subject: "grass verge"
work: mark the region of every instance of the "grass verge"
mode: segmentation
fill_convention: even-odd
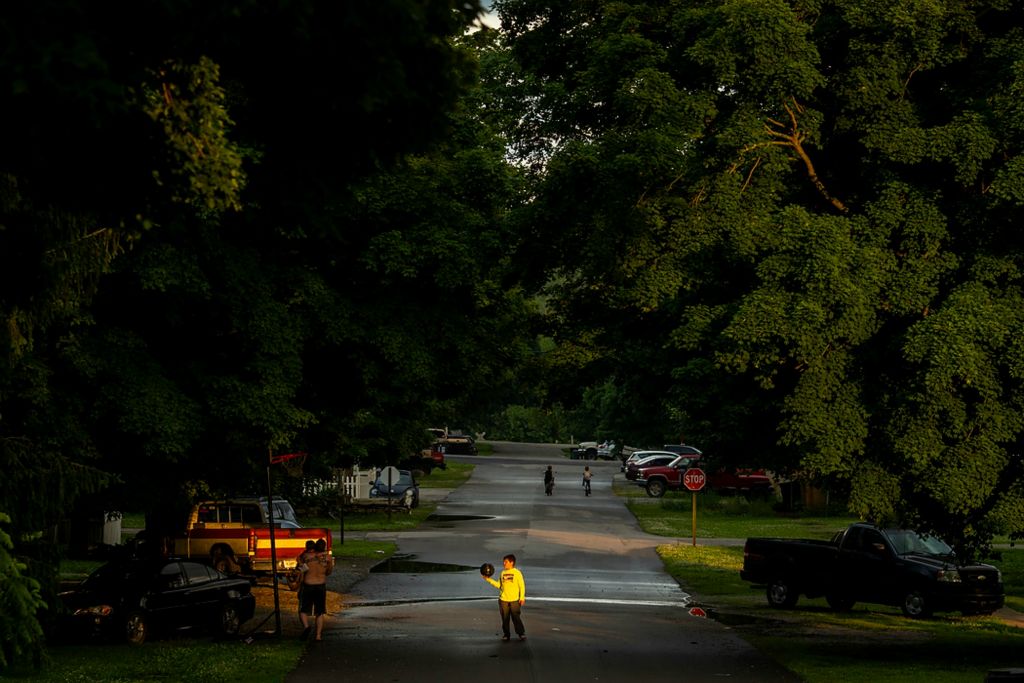
[[[464,463],[448,462],[445,469],[434,469],[430,474],[423,477],[418,480],[419,488],[456,488],[466,481],[472,473],[475,466],[472,464]]]
[[[782,611],[769,608],[761,591],[752,589],[737,576],[742,563],[742,547],[693,546],[680,543],[660,546],[658,550],[667,569],[712,617],[724,622],[754,646],[810,683],[879,683],[921,681],[932,683],[957,683],[983,680],[988,669],[1020,666],[1020,653],[1024,644],[1024,632],[993,617],[966,617],[943,615],[927,621],[912,621],[902,616],[897,608],[860,604],[848,613],[831,612],[823,599],[809,600],[802,598],[797,609]],[[1004,552],[1005,562],[1015,566],[1024,563],[1024,551]]]
[[[92,683],[99,680],[108,683],[136,683],[140,681],[173,680],[183,683],[207,683],[211,681],[236,681],[244,671],[247,683],[279,683],[293,670],[302,651],[303,643],[295,639],[254,639],[250,644],[242,641],[218,642],[209,639],[176,637],[134,647],[123,644],[91,644],[54,646],[49,649],[43,666],[38,672],[25,667],[4,672],[4,680],[30,680],[42,683]]]
[[[762,589],[754,589],[738,578],[743,559],[742,547],[700,546],[700,538],[742,538],[755,535],[826,538],[851,520],[830,517],[784,518],[753,513],[741,517],[712,509],[698,512],[698,545],[681,541],[658,546],[666,569],[710,616],[723,622],[756,647],[810,683],[890,683],[914,681],[933,683],[958,683],[983,680],[990,669],[1021,666],[1024,649],[1024,629],[1008,625],[996,616],[968,617],[945,613],[928,620],[909,620],[896,607],[858,604],[849,613],[832,612],[823,599],[802,599],[795,610],[769,609]],[[630,505],[643,529],[652,533],[685,538],[691,534],[692,516],[688,503],[684,505],[665,500],[666,505],[642,503]],[[1001,568],[1008,595],[1007,605],[1018,610],[1024,603],[1024,549],[1002,550],[989,561]]]

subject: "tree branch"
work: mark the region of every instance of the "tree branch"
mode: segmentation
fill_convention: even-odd
[[[828,190],[815,169],[814,164],[804,147],[804,140],[808,138],[800,129],[800,122],[796,116],[804,111],[803,105],[794,98],[792,107],[789,103],[782,104],[786,114],[790,115],[790,121],[787,125],[774,119],[767,119],[764,128],[766,133],[775,139],[765,142],[759,142],[743,147],[741,153],[751,152],[760,147],[773,144],[791,147],[804,164],[811,182],[824,198],[841,212],[848,213],[850,209],[838,199],[828,194]],[[743,188],[750,184],[751,176],[749,175],[743,183]],[[739,163],[732,166],[732,171],[738,170]],[[754,164],[752,174],[759,164]]]

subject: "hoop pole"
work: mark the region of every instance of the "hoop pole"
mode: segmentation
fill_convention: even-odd
[[[274,461],[272,450],[268,448],[268,464],[266,468],[267,482],[267,494],[268,522],[271,547],[275,624],[274,636],[280,637],[282,633],[280,610],[278,572],[276,557],[276,541],[275,526],[273,514],[273,498],[271,480],[271,465]]]

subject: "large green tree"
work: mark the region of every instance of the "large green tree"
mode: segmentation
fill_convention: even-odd
[[[852,511],[873,519],[914,523],[943,532],[965,549],[986,544],[994,532],[1024,532],[1022,382],[1022,253],[1019,233],[1023,196],[1024,13],[1018,4],[1005,2],[850,0],[667,0],[658,2],[498,0],[495,4],[511,51],[505,79],[519,94],[513,148],[537,175],[536,199],[523,220],[536,229],[531,257],[559,303],[554,321],[567,357],[588,359],[605,377],[631,378],[633,395],[667,418],[650,426],[658,434],[680,433],[725,461],[767,465],[781,472],[848,484]]]
[[[0,162],[0,460],[0,512],[9,512],[12,560],[1,578],[5,596],[23,596],[0,616],[2,632],[26,635],[3,643],[7,655],[34,649],[38,630],[15,622],[31,618],[35,605],[17,575],[24,569],[40,579],[44,594],[52,588],[56,558],[51,530],[82,496],[102,491],[105,506],[130,501],[168,509],[190,489],[252,486],[269,451],[306,447],[326,450],[325,424],[334,417],[333,434],[350,434],[355,423],[375,422],[380,450],[402,441],[429,413],[413,398],[424,367],[447,363],[453,343],[428,345],[406,358],[399,349],[421,331],[410,306],[386,310],[380,303],[415,289],[423,304],[415,315],[436,321],[447,305],[476,298],[456,316],[465,321],[504,300],[488,297],[483,275],[462,270],[444,286],[438,269],[411,265],[429,236],[403,238],[407,225],[363,225],[351,212],[362,190],[408,154],[436,154],[434,142],[449,135],[457,102],[472,81],[472,55],[454,42],[481,10],[476,1],[383,0],[379,2],[100,3],[57,0],[13,5],[1,11],[0,120],[5,152]],[[466,242],[493,228],[507,185],[497,184],[475,220],[457,215],[440,241]],[[450,362],[455,376],[495,327],[467,337],[464,354]],[[389,269],[402,270],[405,290],[378,288]],[[435,181],[450,193],[457,173],[472,173],[468,160]],[[391,435],[384,413],[407,409]],[[477,162],[500,177],[502,158]],[[400,399],[388,404],[390,386],[404,388]],[[332,456],[352,445],[334,438]],[[108,485],[116,478],[124,487],[121,497]]]

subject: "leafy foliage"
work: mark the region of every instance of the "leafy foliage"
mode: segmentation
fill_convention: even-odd
[[[11,519],[6,513],[0,513],[0,608],[0,670],[10,666],[14,661],[28,653],[38,656],[42,634],[42,630],[36,617],[37,612],[47,607],[40,596],[40,587],[38,581],[26,575],[27,565],[12,554],[14,545],[5,528],[10,524]]]
[[[0,345],[0,462],[10,474],[0,484],[0,510],[19,510],[9,533],[16,552],[38,559],[26,565],[51,603],[57,546],[37,542],[80,506],[100,510],[128,506],[146,510],[154,534],[172,528],[192,496],[261,490],[270,453],[306,449],[319,470],[359,457],[397,458],[426,438],[423,428],[436,414],[469,402],[473,377],[426,402],[423,389],[479,366],[481,374],[512,366],[518,350],[510,324],[526,311],[514,291],[498,285],[485,261],[500,255],[500,222],[514,179],[486,129],[474,130],[459,102],[472,82],[474,57],[454,41],[480,11],[479,3],[393,0],[357,5],[312,0],[284,5],[245,1],[226,6],[197,2],[132,5],[55,0],[11,9],[0,17],[0,31],[7,37],[0,72],[11,86],[0,95],[5,153],[0,165]],[[508,351],[491,366],[476,361],[500,341]],[[440,320],[455,325],[438,339],[425,334]],[[376,207],[367,190],[388,185],[390,189]],[[487,180],[475,193],[466,193],[467,179]],[[437,268],[440,253],[451,255],[453,269]],[[400,210],[406,200],[429,215]],[[475,327],[481,314],[495,322]]]
[[[1019,220],[1020,112],[1018,105],[1024,15],[1006,3],[785,2],[581,2],[554,6],[533,0],[496,1],[509,47],[506,78],[521,95],[510,136],[537,177],[535,199],[521,217],[536,238],[523,245],[547,288],[552,334],[562,348],[576,349],[577,375],[596,388],[612,379],[623,400],[609,402],[622,419],[624,403],[648,421],[617,425],[618,437],[642,443],[679,433],[725,463],[761,465],[808,480],[851,484],[851,512],[869,518],[918,524],[941,532],[969,553],[985,546],[995,531],[1021,534],[1021,385],[1017,371],[1022,288],[1019,237],[1012,227]],[[529,145],[540,135],[548,146]]]

